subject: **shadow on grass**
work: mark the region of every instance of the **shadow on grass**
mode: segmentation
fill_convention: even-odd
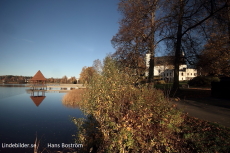
[[[192,100],[196,102],[201,103],[217,106],[219,107],[230,108],[230,100],[225,98],[216,98],[211,96],[211,89],[206,87],[204,88],[191,87],[189,88],[183,88],[181,87],[177,90],[172,90],[172,84],[162,84],[160,85],[155,85],[155,88],[162,90],[164,93],[165,97],[172,98],[176,98],[182,100]]]
[[[195,152],[229,152],[230,150],[230,136],[229,138],[230,132],[230,128],[225,127],[217,124],[205,121],[192,117],[190,117],[186,116],[184,122],[183,126],[181,127],[182,135],[181,135],[186,142],[188,148],[193,148],[194,153]]]

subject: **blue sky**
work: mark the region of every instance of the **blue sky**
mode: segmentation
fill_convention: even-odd
[[[98,59],[102,60],[108,53],[112,53],[115,51],[110,42],[112,38],[118,31],[119,26],[118,22],[121,17],[117,9],[118,0],[0,0],[0,75],[15,75],[32,76],[39,70],[47,77],[61,78],[65,75],[68,77],[74,76],[78,78],[83,66],[92,66],[94,60]]]

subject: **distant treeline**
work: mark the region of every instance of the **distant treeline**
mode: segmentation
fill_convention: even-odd
[[[0,82],[3,83],[27,83],[29,79],[33,78],[31,77],[33,76],[21,76],[7,75],[2,75],[4,76],[0,76]]]
[[[0,83],[28,83],[30,82],[29,80],[34,76],[21,76],[7,75],[3,75],[1,76],[0,77]],[[52,78],[47,78],[47,81],[45,82],[50,83],[66,83],[75,84],[80,83],[80,81],[74,77],[72,77],[68,79],[67,76],[65,76],[61,78],[56,78],[50,77]]]

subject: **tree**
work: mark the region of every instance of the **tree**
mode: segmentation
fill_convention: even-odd
[[[88,84],[93,76],[95,73],[96,75],[96,70],[92,67],[86,67],[86,66],[82,68],[82,72],[81,70],[79,81],[80,79],[81,83],[86,84]]]
[[[52,83],[54,83],[54,78],[52,76],[50,79],[51,84]]]
[[[208,1],[204,0],[176,0],[174,1],[166,1],[165,8],[169,11],[166,11],[164,19],[164,27],[160,35],[163,36],[163,40],[167,40],[168,46],[172,47],[175,54],[174,68],[174,79],[173,88],[178,90],[179,86],[179,67],[181,60],[182,54],[182,50],[184,53],[187,61],[193,64],[195,63],[191,61],[192,57],[199,55],[197,51],[199,46],[204,42],[202,38],[203,35],[206,36],[205,25],[206,21],[222,10],[227,7],[227,0],[219,0],[218,2],[213,0]]]
[[[214,35],[212,39],[211,38],[205,46],[205,49],[203,50],[198,63],[198,67],[201,67],[204,72],[209,75],[221,75],[230,76],[230,52],[228,38],[228,34],[224,35],[226,36],[221,35],[223,36]]]
[[[75,77],[71,77],[69,80],[70,83],[75,84],[76,84],[76,78]]]
[[[120,27],[118,33],[112,38],[112,43],[116,51],[113,55],[114,57],[126,67],[133,68],[137,74],[145,69],[142,63],[146,53],[151,53],[148,81],[151,82],[153,78],[154,74],[153,67],[154,67],[155,45],[155,33],[156,29],[155,14],[159,0],[121,0],[118,8],[123,16],[122,20],[120,22]]]
[[[103,66],[100,60],[98,59],[96,60],[94,60],[93,65],[93,69],[99,74],[101,74],[103,67]]]
[[[63,83],[67,83],[67,81],[68,79],[66,75],[62,77],[61,82]]]

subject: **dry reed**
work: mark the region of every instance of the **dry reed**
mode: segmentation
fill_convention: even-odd
[[[83,94],[85,93],[86,89],[74,89],[76,90],[72,90],[65,95],[62,99],[62,104],[67,107],[76,108],[80,107],[79,106],[79,103],[82,99]]]

